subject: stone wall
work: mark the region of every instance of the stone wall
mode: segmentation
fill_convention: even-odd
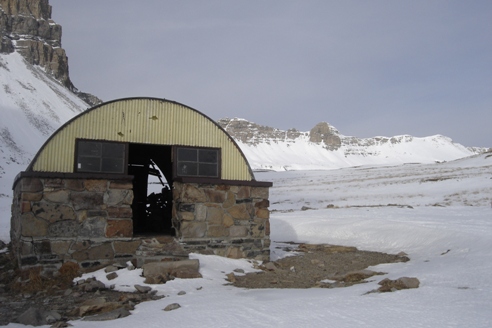
[[[133,232],[131,203],[133,199],[132,182],[130,178],[120,180],[98,179],[40,178],[21,176],[16,182],[14,189],[14,199],[12,208],[11,235],[13,250],[21,267],[36,266],[40,265],[48,269],[57,269],[64,261],[74,261],[80,263],[82,267],[88,268],[112,261],[120,256],[132,258],[135,251],[130,244]]]
[[[148,262],[188,258],[188,252],[219,255],[233,258],[254,258],[268,261],[270,241],[268,187],[184,183],[174,182],[173,223],[177,237],[165,236],[134,237],[132,216],[133,186],[131,176],[116,178],[87,177],[80,174],[51,174],[21,173],[15,180],[11,225],[11,237],[13,252],[21,268],[42,267],[45,272],[56,271],[65,262],[77,262],[83,271],[91,271],[116,262],[123,264],[130,260],[139,267]]]
[[[262,260],[269,260],[270,233],[269,210],[269,188],[265,187],[184,183],[174,182],[173,224],[176,228],[178,237],[185,250],[199,253],[212,254],[233,258],[254,258]]]

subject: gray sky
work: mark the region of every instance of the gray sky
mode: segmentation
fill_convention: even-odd
[[[241,117],[260,124],[284,129],[293,128],[308,132],[317,122],[326,121],[338,128],[342,134],[360,137],[389,136],[408,134],[420,137],[438,134],[445,135],[466,146],[492,147],[492,0],[442,1],[418,0],[406,1],[254,0],[235,1],[93,0],[75,1],[51,0],[53,19],[63,27],[62,45],[68,53],[72,83],[82,91],[91,93],[106,101],[125,97],[148,96],[170,99],[195,108],[215,120],[225,117]]]

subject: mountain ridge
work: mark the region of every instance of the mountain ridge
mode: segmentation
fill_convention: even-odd
[[[222,118],[217,123],[234,138],[250,162],[254,170],[277,170],[316,169],[328,169],[364,165],[402,164],[415,162],[427,163],[447,161],[470,156],[491,150],[490,148],[468,147],[453,142],[451,138],[445,136],[437,135],[426,137],[415,137],[408,135],[388,137],[379,136],[371,138],[360,138],[343,135],[333,126],[326,122],[317,123],[309,132],[303,132],[296,129],[283,130],[257,124],[241,118]]]

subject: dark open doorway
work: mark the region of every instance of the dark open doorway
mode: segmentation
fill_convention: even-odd
[[[172,146],[164,146],[129,143],[128,162],[128,174],[134,176],[133,185],[134,198],[132,206],[133,216],[133,225],[134,235],[162,234],[175,236],[175,231],[172,225]]]

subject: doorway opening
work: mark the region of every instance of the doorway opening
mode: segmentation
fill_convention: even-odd
[[[134,176],[133,185],[134,199],[132,204],[133,218],[133,227],[134,235],[145,235],[154,234],[175,236],[175,230],[172,225],[172,191],[173,187],[172,172],[173,167],[172,162],[172,146],[152,145],[130,143],[128,154],[128,174]]]

